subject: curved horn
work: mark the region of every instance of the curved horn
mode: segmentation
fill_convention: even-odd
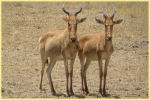
[[[115,14],[115,11],[113,7],[113,11],[111,17],[113,18]]]
[[[64,5],[63,3],[62,9],[69,17],[70,15],[70,13],[65,10]]]
[[[80,6],[80,10],[79,11],[75,13],[75,17],[76,16],[82,11],[82,6]]]
[[[103,17],[106,18],[107,16],[107,15],[104,9],[103,10]]]

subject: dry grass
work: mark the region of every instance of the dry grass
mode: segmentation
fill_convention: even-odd
[[[52,73],[52,77],[54,82],[54,86],[59,96],[52,96],[50,90],[49,83],[45,74],[44,77],[43,88],[47,90],[44,92],[39,92],[38,87],[39,89],[40,76],[41,64],[39,52],[38,47],[38,38],[43,34],[50,30],[63,29],[65,28],[66,24],[61,18],[62,15],[65,15],[61,9],[63,3],[61,2],[56,3],[52,2],[32,3],[23,2],[9,3],[3,2],[2,5],[2,97],[5,98],[64,98],[66,93],[65,86],[65,72],[63,62],[58,62],[54,68]],[[120,25],[114,26],[113,38],[113,42],[115,47],[115,51],[112,56],[109,66],[108,70],[107,85],[108,98],[148,98],[148,32],[148,3],[144,2],[143,3],[133,2],[134,3],[128,2],[107,3],[101,2],[76,2],[70,3],[64,3],[67,10],[73,13],[78,10],[81,3],[83,7],[83,11],[79,14],[79,18],[83,17],[87,17],[86,21],[78,26],[78,35],[89,33],[97,34],[104,31],[104,26],[96,23],[95,17],[102,19],[102,8],[106,8],[108,13],[110,14],[113,7],[115,8],[117,12],[115,16],[115,20],[120,18],[124,20]],[[92,62],[89,68],[87,73],[87,77],[90,94],[84,98],[96,98],[98,90],[99,83],[98,70],[98,66],[97,62]],[[81,95],[80,65],[77,57],[74,67],[73,88],[76,95],[70,98],[76,98],[85,97]]]

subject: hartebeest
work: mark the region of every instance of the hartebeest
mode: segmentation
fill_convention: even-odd
[[[77,12],[73,14],[72,14],[65,10],[64,6],[63,4],[62,10],[69,16],[67,17],[63,16],[62,18],[67,22],[67,28],[64,30],[58,30],[49,32],[43,35],[39,38],[40,46],[40,51],[42,63],[41,78],[40,85],[40,89],[42,89],[42,82],[44,71],[45,66],[48,60],[48,58],[50,58],[50,62],[48,65],[47,72],[46,70],[50,85],[52,94],[55,95],[56,95],[55,89],[54,89],[52,80],[51,76],[51,72],[57,60],[64,60],[65,69],[66,75],[66,83],[67,81],[66,87],[67,95],[69,96],[74,94],[72,88],[72,84],[73,70],[73,66],[74,62],[77,52],[78,48],[77,35],[77,25],[78,23],[82,23],[87,18],[84,18],[78,19],[77,16],[82,10],[82,7],[79,8],[81,9]],[[70,67],[70,75],[69,75],[68,68],[68,60],[71,60]],[[69,77],[70,76],[70,91],[69,88]]]
[[[87,94],[89,93],[86,80],[86,72],[89,65],[92,60],[98,60],[99,64],[99,72],[100,80],[99,91],[99,95],[105,96],[106,94],[105,86],[106,84],[107,68],[111,55],[112,54],[114,50],[112,42],[112,37],[113,25],[116,24],[120,24],[122,21],[122,19],[115,21],[113,21],[114,15],[114,9],[112,15],[106,15],[106,14],[103,10],[103,13],[104,21],[100,20],[96,18],[95,17],[96,21],[97,22],[104,25],[105,27],[105,31],[104,33],[96,34],[88,34],[84,35],[79,38],[79,52],[78,54],[81,65],[81,76],[82,86],[82,90],[83,94],[85,91]],[[103,92],[102,89],[102,80],[103,74],[102,59],[106,60],[105,61],[104,73],[103,88]],[[85,60],[86,58],[86,62]]]

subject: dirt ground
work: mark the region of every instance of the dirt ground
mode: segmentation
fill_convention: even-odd
[[[41,65],[39,50],[38,46],[39,46],[38,40],[41,35],[51,30],[55,30],[64,29],[67,25],[65,21],[62,20],[61,16],[66,14],[61,10],[63,2],[33,2],[35,3],[27,2],[3,2],[2,5],[2,98],[66,98],[66,82],[65,71],[64,66],[62,61],[57,62],[52,72],[52,77],[54,84],[55,89],[58,95],[59,96],[52,96],[51,93],[49,83],[46,74],[44,74],[43,87],[46,91],[40,92],[39,89]],[[107,2],[68,2],[70,3],[65,3],[65,7],[68,11],[73,13],[79,9],[81,4],[84,10],[77,16],[80,18],[87,17],[86,21],[78,26],[78,36],[88,33],[96,34],[104,31],[104,26],[99,24],[95,22],[95,17],[103,19],[102,12],[102,8],[105,8],[108,14],[112,13],[112,8],[115,8],[116,12],[114,20],[123,19],[122,23],[114,26],[113,37],[113,42],[115,51],[112,55],[108,68],[107,85],[106,91],[109,95],[104,98],[148,98],[148,32],[148,2],[113,2],[115,3]],[[73,88],[75,95],[68,98],[97,98],[98,89],[99,87],[98,64],[96,60],[91,63],[87,72],[87,81],[89,89],[90,94],[83,96],[81,93],[80,65],[80,64],[77,56],[74,66]]]

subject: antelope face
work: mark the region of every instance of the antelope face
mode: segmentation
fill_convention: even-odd
[[[105,27],[106,37],[107,40],[111,40],[112,38],[113,24],[113,18],[110,16],[106,16],[104,23]]]
[[[76,42],[77,38],[77,27],[78,23],[81,23],[85,21],[87,19],[85,18],[78,19],[77,16],[82,10],[82,6],[79,11],[73,14],[72,14],[68,12],[64,9],[64,5],[63,8],[62,8],[64,12],[69,16],[67,17],[63,16],[63,18],[68,24],[68,28],[67,26],[69,34],[69,38],[72,42]]]
[[[106,40],[111,41],[109,40],[113,40],[112,39],[113,25],[115,24],[119,24],[124,20],[120,19],[115,21],[113,21],[114,15],[114,9],[113,12],[111,16],[105,15],[107,14],[103,12],[104,21],[97,19],[96,20],[97,22],[104,25],[105,26]]]

